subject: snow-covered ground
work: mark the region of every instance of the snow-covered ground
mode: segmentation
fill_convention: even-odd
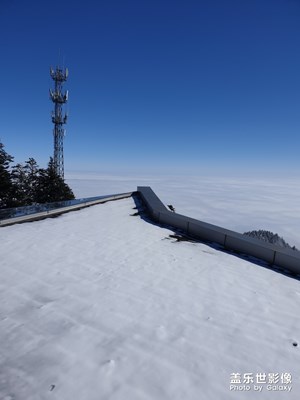
[[[77,197],[84,197],[132,191],[138,186],[150,186],[165,204],[173,204],[177,212],[191,217],[242,233],[247,231],[263,229],[277,233],[285,239],[291,246],[295,246],[300,249],[300,189],[299,178],[279,177],[275,178],[251,177],[238,177],[170,175],[166,176],[162,175],[105,175],[89,174],[83,175],[69,174],[68,182],[74,190]]]
[[[144,400],[287,399],[298,399],[300,391],[299,367],[300,363],[300,281],[200,243],[178,242],[168,236],[173,232],[154,225],[132,214],[136,212],[134,200],[130,198],[91,207],[52,219],[0,228],[1,263],[0,269],[0,400],[41,400],[45,399],[68,400]],[[241,389],[245,386],[245,390],[229,390],[236,379],[241,379]],[[254,390],[254,385],[262,388],[262,393]]]

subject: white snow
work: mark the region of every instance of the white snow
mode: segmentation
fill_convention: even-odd
[[[201,243],[179,242],[169,238],[172,231],[159,227],[131,214],[135,212],[133,198],[95,206],[42,221],[0,228],[1,257],[0,275],[0,400],[41,400],[45,399],[66,400],[134,400],[265,399],[298,399],[300,391],[299,369],[300,361],[300,281]],[[290,373],[292,377],[291,392],[267,390],[267,384],[263,384],[262,393],[255,392],[252,384],[250,391],[230,391],[230,378],[233,373],[247,374],[266,373],[269,380],[272,373]]]

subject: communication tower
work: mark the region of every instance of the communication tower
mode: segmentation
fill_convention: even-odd
[[[62,92],[63,83],[68,79],[68,68],[63,69],[57,66],[55,70],[51,66],[50,71],[50,75],[53,80],[55,85],[54,90],[50,89],[50,98],[54,104],[54,111],[52,111],[52,121],[54,125],[53,133],[54,137],[54,163],[56,172],[64,179],[64,163],[63,144],[63,140],[66,132],[63,126],[67,121],[68,116],[67,113],[63,113],[63,105],[67,102],[68,98],[68,91]]]

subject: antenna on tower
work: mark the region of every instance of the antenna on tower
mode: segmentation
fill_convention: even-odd
[[[64,164],[63,143],[63,139],[65,135],[65,130],[63,126],[67,121],[68,116],[67,113],[63,113],[63,106],[68,100],[68,91],[62,92],[63,84],[68,78],[68,69],[57,66],[54,70],[51,66],[50,69],[50,75],[54,82],[54,90],[50,89],[50,98],[54,104],[54,109],[51,115],[54,126],[53,132],[54,140],[54,166],[57,174],[64,179]]]

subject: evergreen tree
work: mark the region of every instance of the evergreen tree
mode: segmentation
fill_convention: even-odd
[[[64,181],[56,172],[54,162],[51,157],[47,169],[40,169],[39,172],[38,182],[36,194],[36,202],[41,203],[55,202],[60,201],[71,200],[75,198],[75,197],[71,189]]]
[[[14,207],[22,206],[27,204],[26,199],[26,179],[24,167],[22,164],[18,164],[14,166],[13,167],[11,173],[11,178],[13,185],[13,191],[12,200],[14,204]]]
[[[39,167],[35,159],[31,158],[29,158],[29,160],[25,162],[26,183],[26,188],[28,196],[29,200],[30,199],[31,203],[33,203],[37,202],[37,190],[39,179]]]
[[[12,201],[11,199],[13,186],[12,183],[9,168],[10,163],[13,161],[13,157],[8,154],[4,149],[4,145],[0,141],[0,208],[12,207]]]
[[[20,164],[15,165],[12,170],[11,175],[12,181],[14,188],[14,200],[15,206],[19,206],[30,205],[36,202],[36,194],[38,182],[38,174],[39,170],[38,166],[36,162],[32,157],[24,165]]]
[[[75,198],[71,189],[56,172],[54,162],[51,157],[47,169],[40,169],[35,160],[31,158],[23,164],[16,164],[10,172],[10,164],[14,158],[4,151],[4,146],[0,141],[0,208],[5,208],[23,206],[39,203],[44,203],[71,200]]]
[[[243,234],[269,243],[274,244],[281,247],[292,249],[296,251],[298,251],[298,250],[295,246],[291,246],[281,237],[276,233],[275,235],[272,231],[263,230],[256,230],[252,231],[246,232]]]

